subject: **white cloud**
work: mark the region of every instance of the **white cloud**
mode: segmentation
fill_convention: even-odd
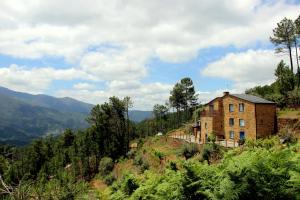
[[[93,84],[82,82],[78,83],[73,86],[74,89],[83,90],[92,90],[96,88],[97,87]]]
[[[85,73],[85,72],[78,70],[74,68],[64,69],[56,69],[48,67],[40,68],[28,68],[20,66],[14,65],[10,65],[12,66],[0,68],[0,85],[12,89],[25,92],[39,93],[45,90],[50,85],[53,80],[68,80],[79,79],[94,80],[98,80],[93,76]]]
[[[1,9],[0,18],[0,54],[8,55],[19,58],[42,59],[46,57],[61,57],[76,67],[65,69],[56,69],[49,67],[32,68],[17,66],[0,68],[0,84],[17,90],[36,93],[45,91],[53,80],[65,80],[82,79],[81,83],[75,84],[73,89],[57,91],[57,95],[75,97],[82,100],[94,103],[102,102],[112,95],[123,96],[128,95],[133,97],[138,108],[152,108],[153,103],[161,103],[169,96],[170,85],[159,83],[142,83],[149,72],[147,64],[151,58],[158,58],[164,61],[177,63],[190,60],[198,55],[199,50],[207,48],[232,45],[239,47],[248,47],[258,43],[266,43],[276,23],[284,17],[294,18],[299,15],[300,6],[287,4],[284,0],[266,3],[262,0],[232,0],[228,1],[220,0],[188,0],[184,1],[180,0],[134,0],[130,1],[116,0],[75,0],[71,1],[51,0],[1,0],[0,5]],[[240,91],[255,84],[268,83],[272,80],[273,69],[278,60],[271,52],[262,50],[256,51],[250,51],[242,53],[230,54],[222,59],[211,64],[203,71],[203,75],[220,77],[233,80],[235,84],[234,88]],[[100,90],[88,81],[106,81],[106,89]],[[93,46],[117,45],[112,48],[95,48],[90,51]]]
[[[119,50],[111,49],[104,52],[90,52],[84,55],[81,61],[80,65],[83,70],[89,73],[94,74],[98,77],[103,80],[115,80],[113,79],[122,80],[128,80],[141,79],[145,76],[147,71],[145,65],[147,58],[148,54],[148,50],[144,48],[134,49],[127,48]]]
[[[107,88],[100,90],[94,89],[94,90],[83,88],[79,89],[79,88],[67,90],[61,90],[57,91],[55,95],[59,97],[63,97],[68,96],[75,98],[82,101],[88,102],[94,104],[100,104],[106,101],[108,101],[109,97],[113,96],[117,96],[121,98],[126,96],[130,96],[134,103],[134,108],[137,109],[148,110],[152,110],[154,104],[158,103],[161,104],[168,100],[169,95],[172,85],[159,83],[148,83],[144,84],[138,81],[128,81],[124,82],[120,81],[113,81],[107,83]]]
[[[287,4],[284,0],[280,0],[272,3],[263,3],[263,0],[236,0],[226,1],[220,0],[210,1],[186,0],[188,1],[174,0],[161,1],[157,0],[152,1],[144,0],[133,1],[109,0],[98,1],[88,0],[63,1],[57,0],[45,0],[41,1],[31,0],[26,1],[16,0],[2,0],[0,4],[3,12],[0,16],[4,19],[0,30],[0,53],[12,56],[30,58],[39,58],[45,56],[61,56],[70,61],[76,62],[81,60],[90,45],[109,43],[118,44],[131,49],[146,47],[149,51],[140,52],[137,57],[142,55],[144,63],[154,55],[165,61],[172,62],[179,62],[188,60],[196,56],[199,49],[215,46],[223,46],[230,45],[241,46],[250,45],[258,41],[266,42],[275,24],[284,17],[294,18],[299,14],[300,6]]]
[[[283,57],[274,54],[274,50],[247,50],[246,52],[230,53],[225,56],[219,60],[213,62],[208,64],[208,66],[201,71],[202,75],[206,76],[223,78],[230,80],[234,82],[234,87],[237,91],[242,92],[247,88],[249,88],[258,85],[271,84],[274,80],[274,72],[276,67],[279,62]]]

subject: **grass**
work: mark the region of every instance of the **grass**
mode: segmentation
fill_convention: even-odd
[[[286,118],[293,119],[297,118],[295,119],[300,119],[300,109],[297,110],[293,109],[286,109],[278,111],[278,118]]]
[[[121,159],[116,163],[112,172],[113,176],[118,180],[122,179],[126,175],[133,174],[137,177],[143,178],[144,176],[143,172],[145,170],[142,165],[145,163],[147,163],[148,168],[146,169],[152,172],[160,174],[164,173],[166,167],[170,165],[171,161],[177,163],[177,167],[181,168],[181,163],[186,159],[181,155],[183,147],[188,143],[183,140],[176,139],[169,137],[169,134],[172,134],[183,131],[178,129],[164,136],[157,136],[149,137],[140,142],[137,140],[134,142],[139,142],[138,147],[133,155],[129,158]],[[109,187],[105,184],[103,180],[99,176],[90,181],[90,187],[96,196],[101,199],[108,199],[109,193],[111,192]],[[139,157],[140,160],[142,160],[141,165],[134,160]]]

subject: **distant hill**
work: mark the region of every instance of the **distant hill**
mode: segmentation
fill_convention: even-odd
[[[77,112],[81,113],[88,114],[93,106],[94,105],[86,103],[70,98],[66,97],[62,98],[58,98],[42,94],[34,95],[26,93],[13,91],[3,87],[0,87],[0,94],[11,97],[15,97],[14,98],[30,104],[34,106],[39,106],[53,109],[58,110],[62,112]]]
[[[133,110],[129,111],[129,116],[130,120],[134,121],[135,122],[140,122],[146,119],[152,118],[153,116],[153,112],[151,111],[142,111],[136,110]]]
[[[69,112],[61,112],[57,110],[39,106],[34,106],[28,103],[23,102],[14,98],[6,96],[0,94],[0,141],[7,141],[7,143],[11,143],[22,144],[28,142],[34,138],[42,136],[49,134],[57,134],[61,133],[64,129],[69,128],[73,129],[84,128],[88,126],[87,122],[85,121],[86,115],[81,113]]]
[[[21,145],[25,144],[31,141],[32,139],[50,134],[60,134],[65,128],[78,129],[89,127],[85,119],[94,105],[79,101],[68,97],[62,98],[58,98],[46,95],[34,95],[21,92],[17,92],[0,86],[0,144],[5,143]],[[145,119],[152,117],[152,111],[142,111],[134,110],[129,112],[129,116],[132,121],[139,122]]]

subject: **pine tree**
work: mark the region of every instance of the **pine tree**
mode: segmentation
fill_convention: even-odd
[[[270,37],[270,41],[276,46],[277,46],[276,51],[276,53],[280,53],[284,52],[285,49],[287,49],[289,53],[290,63],[291,70],[293,73],[293,63],[292,52],[292,48],[294,44],[295,34],[295,28],[294,23],[292,20],[285,18],[278,23],[277,22],[277,26],[274,30],[273,28],[273,37]]]

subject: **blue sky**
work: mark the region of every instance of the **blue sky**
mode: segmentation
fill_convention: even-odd
[[[120,97],[131,96],[134,102],[134,109],[151,110],[153,105],[157,103],[163,103],[167,100],[172,86],[183,77],[191,77],[199,94],[200,101],[204,102],[221,94],[225,90],[239,93],[250,87],[260,84],[268,84],[274,81],[274,70],[277,63],[282,59],[286,60],[286,56],[275,55],[269,40],[272,30],[280,20],[286,17],[293,19],[297,18],[300,13],[299,1],[243,0],[233,0],[224,2],[220,0],[208,1],[189,0],[185,1],[177,0],[156,1],[136,0],[131,1],[111,0],[104,0],[100,2],[91,0],[78,0],[72,1],[46,0],[42,1],[30,0],[25,3],[20,0],[3,0],[0,4],[3,11],[0,15],[0,85],[11,89],[35,94],[42,93],[60,97],[68,96],[90,103],[103,103],[111,96],[115,95]]]

